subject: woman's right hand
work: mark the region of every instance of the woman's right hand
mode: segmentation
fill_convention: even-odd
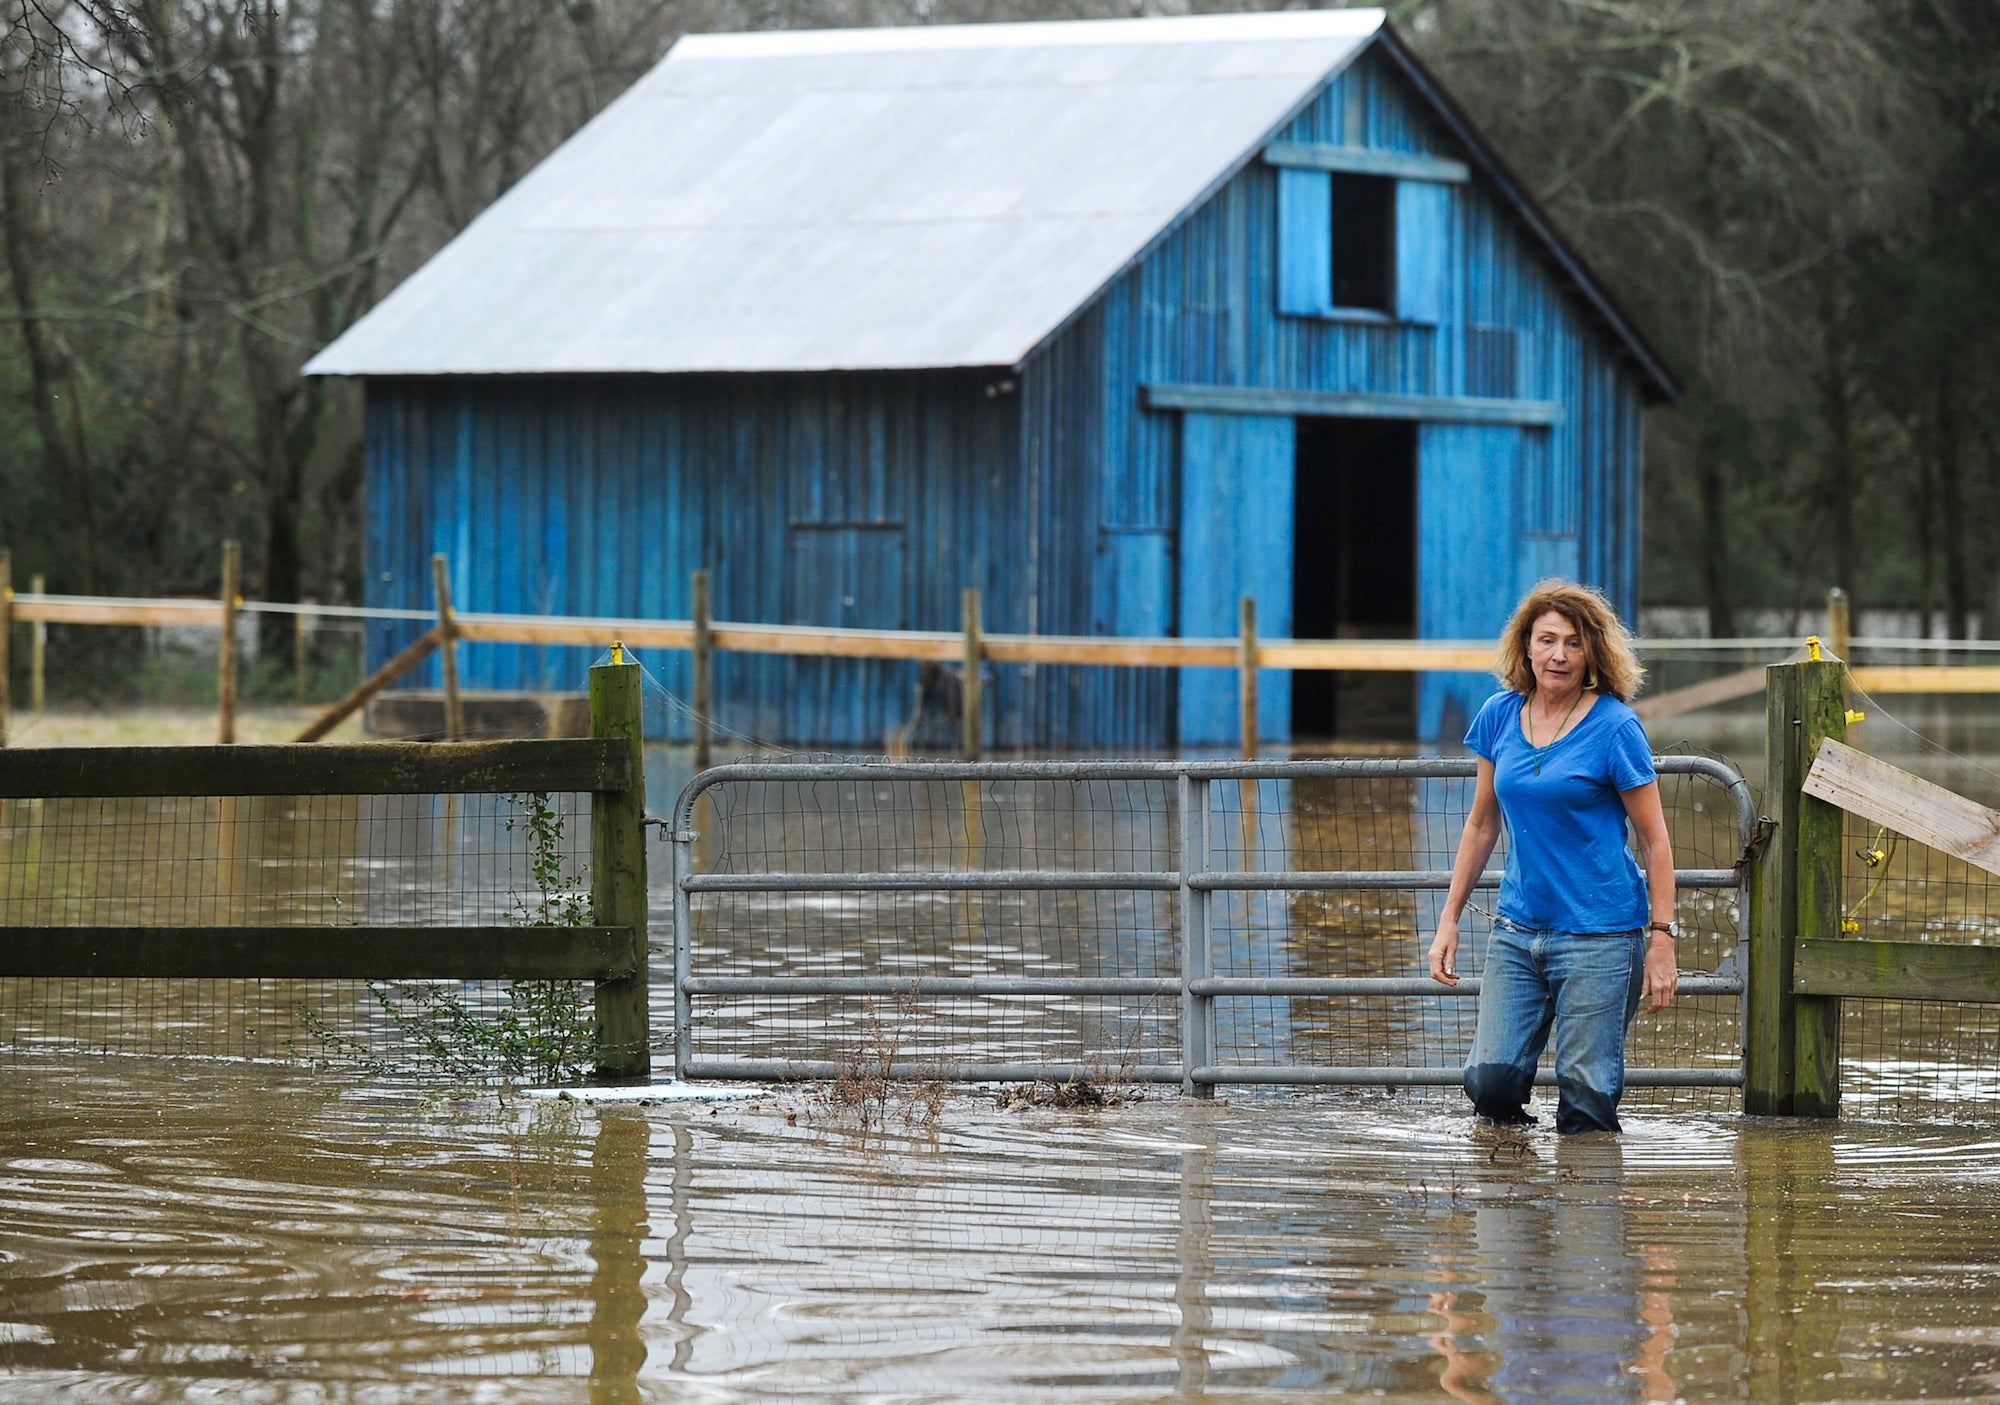
[[[1455,986],[1459,980],[1456,964],[1456,956],[1459,943],[1458,922],[1456,918],[1441,917],[1429,953],[1429,976],[1435,981],[1446,986]]]

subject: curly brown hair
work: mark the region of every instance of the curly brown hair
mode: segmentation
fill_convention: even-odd
[[[1585,661],[1585,686],[1628,703],[1638,693],[1645,672],[1635,650],[1630,633],[1604,595],[1598,589],[1555,577],[1541,580],[1520,603],[1500,638],[1494,673],[1505,688],[1527,697],[1536,685],[1527,649],[1535,620],[1552,611],[1567,620],[1582,638]]]

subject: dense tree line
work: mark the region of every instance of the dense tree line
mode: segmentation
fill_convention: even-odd
[[[663,53],[678,34],[694,30],[1020,19],[1281,7],[1274,0],[95,0],[0,0],[0,239],[10,336],[0,340],[0,542],[12,548],[17,581],[36,571],[69,592],[143,593],[212,589],[221,538],[248,543],[253,595],[351,600],[358,593],[361,426],[353,388],[299,377],[299,366]],[[1987,0],[1405,0],[1392,15],[1658,345],[1688,387],[1687,404],[1650,420],[1645,599],[1705,606],[1714,633],[1733,633],[1744,608],[1805,602],[1837,582],[1862,602],[1939,608],[1955,633],[1999,607],[2000,345],[2000,9]]]
[[[2000,470],[2000,310],[2000,8],[1982,0],[1442,0],[1419,13],[1428,55],[1669,357],[1689,390],[1685,407],[1650,418],[1645,598],[1707,606],[1712,633],[1734,633],[1741,608],[1805,602],[1836,583],[1861,602],[1941,609],[1954,636],[2000,595],[1993,487]]]

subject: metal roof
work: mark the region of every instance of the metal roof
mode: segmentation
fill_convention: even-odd
[[[1383,12],[1370,9],[1117,20],[687,36],[642,80],[556,151],[305,368],[326,375],[771,371],[1016,365],[1244,160],[1383,28]]]

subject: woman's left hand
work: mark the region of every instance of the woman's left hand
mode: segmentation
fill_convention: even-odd
[[[1643,994],[1650,1012],[1662,1011],[1671,1003],[1677,993],[1678,981],[1677,951],[1675,941],[1663,934],[1654,933],[1649,941],[1644,962]]]

